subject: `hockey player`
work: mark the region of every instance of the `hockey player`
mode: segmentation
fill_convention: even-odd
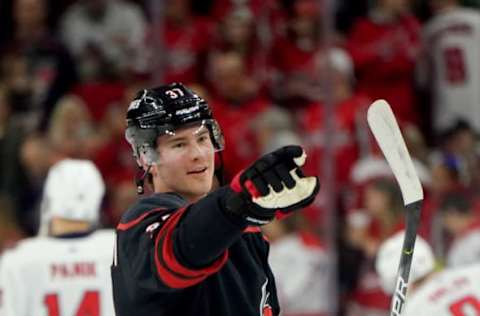
[[[429,246],[421,237],[417,237],[410,274],[410,283],[407,295],[405,309],[403,315],[408,316],[457,316],[480,315],[480,283],[478,279],[480,275],[480,264],[469,265],[464,267],[435,272],[435,265],[432,251]],[[393,293],[395,286],[397,269],[403,242],[403,231],[392,237],[381,246],[377,257],[376,265],[377,271],[381,277],[383,286],[386,291]]]
[[[267,261],[268,244],[262,237],[259,226],[269,223],[278,215],[287,214],[312,203],[320,187],[317,177],[305,177],[301,170],[306,157],[301,147],[295,146],[284,147],[262,157],[237,175],[230,184],[211,190],[214,173],[214,153],[223,149],[223,137],[207,103],[182,84],[173,84],[140,91],[128,108],[126,137],[132,146],[137,162],[144,170],[139,182],[140,189],[145,178],[151,183],[154,194],[141,199],[126,212],[117,227],[117,245],[112,272],[115,308],[118,316],[147,315],[271,316],[280,314],[274,278]]]
[[[46,181],[42,203],[41,225],[39,236],[19,242],[16,247],[4,253],[0,270],[0,293],[3,293],[0,309],[1,316],[29,316],[34,315],[49,316],[76,315],[80,316],[107,315],[114,315],[110,274],[109,268],[111,264],[115,233],[111,230],[95,230],[99,215],[99,209],[105,190],[101,175],[91,161],[66,159],[59,162],[50,169]]]

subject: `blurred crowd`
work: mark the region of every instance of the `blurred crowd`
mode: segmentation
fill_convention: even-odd
[[[86,0],[51,1],[47,0],[8,0],[0,3],[0,251],[14,241],[37,233],[40,208],[39,202],[48,168],[66,157],[92,159],[102,174],[107,186],[102,218],[103,226],[114,227],[122,213],[137,197],[134,178],[138,170],[124,137],[126,107],[138,89],[164,82],[183,82],[209,101],[224,133],[227,145],[223,155],[227,179],[260,155],[285,144],[302,144],[310,157],[307,168],[320,176],[330,167],[333,176],[327,196],[321,194],[313,207],[283,222],[277,222],[264,229],[272,244],[272,267],[285,277],[279,277],[279,293],[292,307],[292,316],[315,299],[315,315],[327,315],[331,301],[326,300],[330,275],[337,270],[339,302],[344,315],[387,315],[389,296],[382,292],[373,265],[378,246],[385,239],[403,228],[403,201],[392,175],[366,125],[366,110],[373,99],[383,98],[389,102],[399,122],[425,191],[420,234],[433,245],[437,256],[450,266],[480,259],[480,243],[471,243],[472,235],[480,234],[480,220],[477,200],[480,182],[478,135],[480,128],[480,7],[477,1],[435,0],[353,0],[331,1],[305,0],[215,0],[205,1],[171,0],[162,1]],[[336,258],[328,257],[330,245],[325,245],[328,205],[333,206]],[[288,279],[290,265],[305,266],[303,281]],[[311,290],[312,299],[304,295],[307,288]],[[331,269],[331,262],[337,262],[336,269]]]

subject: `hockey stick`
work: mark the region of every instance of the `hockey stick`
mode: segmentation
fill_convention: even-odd
[[[384,100],[377,100],[368,108],[367,118],[370,128],[386,159],[400,187],[406,211],[406,229],[398,271],[395,292],[392,298],[390,316],[401,316],[405,302],[408,284],[409,275],[420,217],[420,212],[423,199],[423,190],[396,120],[388,103]]]

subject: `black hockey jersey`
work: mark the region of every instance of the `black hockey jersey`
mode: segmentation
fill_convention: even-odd
[[[140,200],[124,214],[118,226],[114,262],[112,266],[112,276],[115,308],[117,316],[191,316],[271,316],[279,314],[279,307],[273,275],[267,261],[269,246],[258,227],[246,227],[242,219],[232,218],[221,210],[220,199],[224,189],[219,189],[196,203],[188,205],[181,196],[171,193],[158,193]]]

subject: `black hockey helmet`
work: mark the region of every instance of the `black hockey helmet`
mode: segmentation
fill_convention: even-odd
[[[175,135],[175,130],[181,127],[186,127],[190,125],[199,124],[207,128],[216,151],[221,151],[224,147],[224,142],[223,135],[216,120],[213,119],[212,112],[207,102],[192,91],[180,83],[171,83],[173,84],[164,85],[149,89],[144,89],[138,92],[136,96],[129,106],[126,119],[127,121],[126,138],[132,147],[135,158],[139,159],[142,153],[144,156],[147,164],[151,164],[156,161],[157,157],[156,150],[156,142],[158,137],[165,134],[170,135]]]

